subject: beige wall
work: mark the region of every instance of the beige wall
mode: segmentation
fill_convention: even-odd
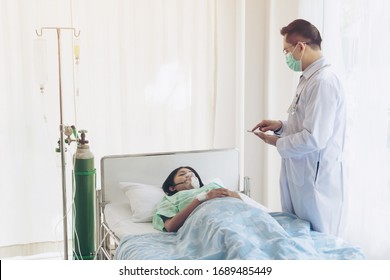
[[[244,132],[246,129],[250,129],[260,121],[267,118],[274,119],[283,119],[287,116],[286,111],[291,99],[296,83],[296,76],[286,67],[282,50],[282,38],[279,32],[281,27],[286,25],[298,15],[297,1],[273,0],[262,1],[254,0],[241,1],[241,7],[245,12],[240,11],[242,29],[246,34],[238,36],[244,37],[244,41],[240,40],[243,50],[240,62],[244,72],[242,76],[237,76],[242,85],[238,93],[245,105],[238,108],[243,111],[241,115],[243,119],[241,127],[238,131],[238,135],[241,131],[245,134],[240,140],[238,145],[243,152],[244,175],[251,178],[251,197],[276,211],[280,210],[279,187],[280,158],[275,148],[265,144],[255,136]]]

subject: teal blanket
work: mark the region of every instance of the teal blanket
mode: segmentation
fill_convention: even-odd
[[[270,213],[248,205],[238,199],[232,198],[221,198],[207,201],[196,208],[176,234],[163,232],[138,235],[129,235],[121,239],[120,245],[117,249],[115,259],[166,259],[170,260],[179,259],[210,259],[214,260],[225,259],[365,259],[364,255],[360,249],[349,245],[339,238],[316,232],[310,230],[310,224],[291,214],[278,212]]]

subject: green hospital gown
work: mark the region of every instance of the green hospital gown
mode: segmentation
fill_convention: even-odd
[[[215,183],[210,183],[198,189],[185,190],[177,192],[177,193],[171,196],[165,196],[160,203],[157,208],[156,212],[153,217],[153,227],[158,230],[162,231],[166,231],[164,225],[164,221],[162,217],[171,218],[174,216],[190,204],[195,198],[198,194],[223,187]]]

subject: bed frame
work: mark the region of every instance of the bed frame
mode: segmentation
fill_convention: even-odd
[[[235,149],[218,149],[214,150],[207,150],[166,153],[137,154],[133,155],[116,155],[106,156],[101,159],[101,188],[97,192],[97,244],[96,259],[112,259],[119,244],[120,240],[110,228],[105,221],[104,212],[105,205],[112,202],[119,202],[125,200],[126,198],[118,187],[119,182],[142,182],[146,184],[161,185],[171,171],[177,167],[182,166],[192,166],[200,175],[202,179],[211,178],[220,178],[225,185],[233,190],[242,192],[249,196],[249,179],[240,177],[239,151]]]

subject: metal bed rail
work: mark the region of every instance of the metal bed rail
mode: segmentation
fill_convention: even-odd
[[[102,201],[101,189],[96,191],[97,194],[96,196],[97,204],[96,202],[97,208],[96,210],[98,214],[96,229],[97,237],[97,241],[96,258],[100,260],[113,260],[116,248],[119,246],[120,240],[115,234],[109,227],[105,221],[104,214],[104,210],[106,203]]]

